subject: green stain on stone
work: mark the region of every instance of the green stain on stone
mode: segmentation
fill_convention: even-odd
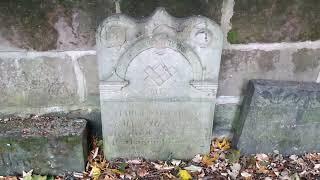
[[[233,44],[238,43],[238,32],[236,31],[229,31],[227,35],[227,38],[228,42]]]

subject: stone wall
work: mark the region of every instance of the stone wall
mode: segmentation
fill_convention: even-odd
[[[320,0],[312,0],[196,0],[81,0],[77,1],[67,0],[33,0],[27,2],[23,0],[1,0],[0,8],[0,115],[38,113],[63,113],[73,117],[83,117],[89,119],[95,132],[100,133],[98,77],[95,47],[95,33],[97,26],[101,20],[110,15],[121,12],[137,18],[142,18],[149,15],[158,6],[164,6],[173,16],[182,17],[200,14],[209,17],[220,24],[224,32],[224,50],[221,64],[217,106],[216,110],[214,131],[216,135],[231,136],[232,122],[239,114],[239,107],[242,98],[245,94],[245,88],[249,79],[260,78],[282,80],[295,80],[320,82]]]

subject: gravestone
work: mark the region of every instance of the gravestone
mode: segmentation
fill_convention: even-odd
[[[0,117],[0,175],[20,175],[23,171],[27,172],[31,170],[36,174],[49,175],[63,175],[70,172],[84,172],[87,155],[87,142],[86,121],[82,119],[77,119],[73,120],[64,118],[42,116],[42,117],[33,116],[29,118],[11,117]]]
[[[308,82],[280,81],[268,80],[251,80],[248,85],[247,96],[243,102],[240,120],[235,125],[236,132],[233,141],[243,154],[262,153],[271,153],[275,150],[279,150],[282,154],[301,154],[305,152],[311,152],[315,151],[319,152],[320,148],[319,138],[320,134],[320,84]]]
[[[223,37],[220,27],[214,22],[204,17],[198,16],[182,19],[171,17],[163,8],[159,8],[153,15],[145,19],[137,20],[120,14],[109,17],[100,25],[97,34],[97,55],[99,64],[101,108],[105,156],[109,159],[120,157],[128,158],[141,157],[152,159],[165,159],[171,157],[186,159],[192,157],[196,154],[209,152],[212,133],[212,127],[217,88]]]

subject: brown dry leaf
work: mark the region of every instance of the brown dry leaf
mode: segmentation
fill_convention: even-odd
[[[245,178],[245,180],[251,180],[252,179],[252,175],[249,173],[245,171],[243,171],[242,173],[241,171],[241,176]]]
[[[163,175],[164,175],[170,179],[177,179],[174,175],[167,173],[163,173]]]
[[[215,152],[214,157],[211,157],[207,155],[203,156],[202,161],[202,163],[206,165],[206,166],[210,166],[214,164],[215,161],[219,158],[219,154],[217,152],[216,154]]]
[[[162,165],[152,162],[151,162],[157,170],[170,170],[174,169],[174,166],[169,166],[166,164]]]
[[[142,168],[139,168],[137,171],[137,175],[141,177],[143,177],[149,174],[146,169]]]
[[[200,163],[202,160],[202,156],[199,154],[197,154],[192,160],[193,162]]]
[[[217,140],[216,143],[218,144],[216,144],[218,148],[224,151],[229,150],[231,148],[229,140],[228,140],[225,138],[221,140]]]
[[[135,159],[131,160],[128,160],[127,163],[129,164],[133,164],[138,165],[136,164],[140,164],[143,162],[139,159]]]

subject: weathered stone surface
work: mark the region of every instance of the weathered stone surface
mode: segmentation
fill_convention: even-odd
[[[36,0],[31,1],[17,0],[13,1],[9,0],[4,0],[0,2],[0,20],[1,24],[0,29],[0,47],[5,48],[10,45],[13,48],[19,48],[43,51],[56,49],[60,50],[81,49],[91,49],[95,44],[95,33],[98,22],[115,11],[113,0],[82,0],[78,1],[68,0],[54,0],[50,1]]]
[[[320,49],[305,49],[303,50],[299,50],[295,52],[290,52],[290,50],[276,50],[272,51],[254,50],[249,51],[231,50],[224,50],[222,58],[220,71],[218,95],[227,96],[237,96],[244,95],[248,80],[251,79],[263,79],[286,80],[309,81],[316,81],[320,68],[319,64],[320,60]]]
[[[216,104],[214,117],[213,126],[213,138],[220,138],[224,137],[228,138],[232,138],[232,133],[233,131],[232,126],[233,122],[238,121],[240,113],[240,106],[241,105],[229,103],[231,104]]]
[[[77,94],[77,83],[71,59],[67,58],[56,58],[41,56],[40,57],[21,59],[4,58],[0,59],[0,107],[9,107],[13,106],[17,107],[42,107],[47,106],[70,105],[78,102],[79,98]]]
[[[264,0],[236,0],[235,3],[233,16],[231,20],[232,25],[232,29],[228,34],[228,39],[230,43],[239,43],[262,42],[298,41],[313,40],[320,39],[320,15],[319,11],[320,7],[320,1],[316,0],[270,0],[266,1]]]
[[[301,73],[303,73],[310,77],[315,77],[317,76],[320,69],[319,64],[320,66],[320,49],[302,49],[292,54],[292,62],[294,65],[294,72],[298,74]]]
[[[248,154],[255,153],[272,153],[274,149],[279,151],[284,154],[301,154],[307,152],[318,152],[320,149],[319,138],[320,134],[319,130],[320,126],[320,84],[314,83],[287,81],[259,80],[250,80],[248,88],[248,94],[243,104],[240,119],[234,126],[236,130],[233,141],[242,153]]]
[[[97,60],[95,55],[85,55],[87,56],[83,56],[78,59],[79,65],[81,70],[84,75],[85,81],[86,100],[86,104],[90,104],[100,106],[99,97],[100,99],[99,88],[99,84],[98,69]]]
[[[220,24],[221,14],[221,9],[223,0],[196,0],[198,1],[190,0],[122,0],[120,6],[121,4],[121,9],[123,13],[127,14],[134,17],[146,17],[150,15],[158,7],[164,7],[172,15],[178,17],[186,17],[194,15],[202,15],[210,18]]]
[[[100,76],[100,92],[103,133],[106,157],[110,159],[120,157],[144,157],[150,159],[165,159],[172,157],[182,159],[191,158],[196,154],[209,152],[212,133],[212,125],[222,47],[223,36],[219,26],[210,20],[199,16],[183,19],[172,18],[164,9],[158,9],[152,17],[138,21],[123,15],[118,15],[107,18],[99,28],[97,34],[97,53]]]
[[[24,171],[28,171],[32,169],[35,174],[58,175],[62,175],[68,172],[80,172],[84,171],[86,158],[87,144],[86,121],[81,119],[73,120],[62,118],[32,117],[27,119],[13,118],[5,118],[0,120],[0,175],[15,175],[20,174]]]

